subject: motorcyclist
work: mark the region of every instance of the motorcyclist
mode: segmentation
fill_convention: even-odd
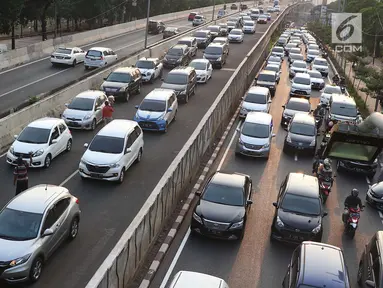
[[[331,160],[327,158],[326,159],[325,158],[321,164],[320,162],[317,169],[317,173],[318,177],[325,177],[329,175],[332,176],[332,171]]]
[[[362,203],[361,199],[358,197],[359,193],[358,189],[354,188],[353,190],[352,188],[351,194],[345,199],[344,204],[345,208],[342,216],[342,220],[345,224],[349,216],[349,208],[353,208],[355,209],[360,208],[358,209],[363,210],[364,205]]]
[[[324,115],[324,108],[322,104],[318,104],[316,108],[313,113],[314,117],[318,117],[322,118]]]
[[[337,84],[340,80],[340,78],[338,74],[337,74],[333,76],[332,81]]]

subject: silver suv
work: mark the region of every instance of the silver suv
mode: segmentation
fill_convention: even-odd
[[[35,282],[39,280],[42,272],[43,266],[56,249],[67,239],[71,240],[75,239],[78,233],[80,217],[80,211],[78,199],[70,194],[66,188],[47,184],[41,184],[33,187],[25,191],[14,198],[0,211],[0,278],[10,283],[25,282],[23,281]]]

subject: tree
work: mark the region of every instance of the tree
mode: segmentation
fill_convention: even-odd
[[[11,34],[12,44],[12,49],[15,49],[15,26],[19,23],[20,19],[21,12],[23,8],[24,4],[24,0],[2,0],[2,2],[0,12],[0,32],[8,35]]]
[[[369,91],[370,95],[376,98],[375,108],[374,111],[377,111],[379,100],[383,95],[383,80],[382,82],[383,76],[383,71],[382,69],[379,71],[374,70],[370,72],[368,76],[363,79],[364,82],[368,91]]]

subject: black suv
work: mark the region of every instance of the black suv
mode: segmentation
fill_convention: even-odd
[[[262,70],[255,79],[256,81],[256,85],[259,86],[264,87],[269,89],[272,97],[275,97],[276,87],[279,81],[278,73],[274,71]]]
[[[228,56],[229,50],[228,46],[227,44],[217,43],[211,43],[204,51],[204,58],[208,60],[212,65],[213,67],[217,67],[222,68],[223,66],[226,62]]]
[[[236,4],[232,4],[231,6],[231,10],[237,10],[238,8],[238,6]]]
[[[236,173],[232,174],[224,173],[217,171],[207,182],[201,191],[196,192],[196,195],[199,196],[199,201],[194,209],[191,224],[191,232],[216,238],[220,238],[230,240],[243,239],[248,212],[252,203],[252,181],[250,176]]]
[[[212,38],[211,32],[208,30],[199,30],[194,33],[194,36],[197,40],[197,44],[198,48],[205,48],[211,43],[213,39]]]
[[[163,64],[165,68],[174,68],[180,66],[186,66],[190,63],[191,59],[189,52],[189,48],[187,45],[181,44],[176,44],[168,50],[163,60]]]
[[[165,29],[165,24],[163,22],[159,21],[150,20],[149,22],[148,29],[148,34],[158,34],[163,33],[163,32]]]
[[[221,29],[219,25],[211,25],[213,26],[208,26],[207,29],[208,30],[210,31],[213,39],[217,37],[223,36],[222,31],[221,33]]]
[[[286,177],[279,190],[277,201],[273,203],[275,210],[274,218],[272,222],[270,240],[272,241],[276,240],[281,242],[300,243],[304,241],[314,241],[321,242],[323,230],[322,224],[322,218],[328,214],[323,211],[322,201],[320,196],[318,179],[316,177],[299,173],[289,173]]]

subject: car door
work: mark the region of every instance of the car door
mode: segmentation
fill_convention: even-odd
[[[198,50],[197,45],[197,41],[198,40],[194,39],[192,41],[192,54],[195,56],[196,55]]]
[[[80,48],[78,58],[79,60],[77,61],[83,62],[85,59],[86,52],[81,49]]]
[[[156,60],[155,62],[154,60],[154,79],[158,78],[160,75],[160,62]]]
[[[59,140],[60,140],[60,134],[58,126],[55,126],[52,130],[50,138],[49,147],[50,152],[52,156],[52,158],[56,157],[60,152],[61,147],[60,144],[61,144]],[[52,142],[57,141],[54,143]]]
[[[176,95],[174,94],[171,96],[172,100],[172,106],[173,112],[172,119],[173,121],[176,116],[178,108],[178,104]]]
[[[245,189],[246,196],[245,194],[246,198],[244,198],[251,201],[252,199],[252,191],[253,193],[252,184],[252,180],[248,177],[246,177],[246,191]],[[248,204],[246,204],[246,210],[249,210],[250,209],[250,205]]]
[[[137,156],[138,151],[136,151],[137,143],[137,135],[133,130],[127,137],[126,142],[125,154],[124,157],[126,165],[126,170],[132,165],[135,160]],[[128,152],[126,151],[128,148],[130,152]]]
[[[209,79],[212,77],[213,67],[211,63],[209,62],[207,66],[207,72]]]
[[[66,145],[62,147],[63,151],[62,149],[63,152],[67,147],[68,140],[70,139],[69,129],[68,128],[65,124],[61,123],[59,124],[60,138],[61,136],[63,143]]]
[[[99,123],[102,119],[102,110],[104,106],[104,104],[106,100],[107,99],[105,95],[100,95],[95,101],[94,110],[95,116],[94,114],[97,123]]]
[[[65,198],[59,200],[55,205],[55,213],[57,220],[56,224],[57,232],[54,232],[59,234],[57,238],[58,238],[57,248],[60,243],[61,243],[67,238],[70,225],[72,219],[68,219],[69,213],[70,198],[69,197],[65,197]]]
[[[298,246],[294,251],[291,260],[290,264],[288,265],[288,269],[287,273],[283,282],[283,287],[290,288],[296,288],[297,286],[298,275],[299,271],[300,259],[300,248],[302,247]]]
[[[55,212],[55,205],[53,205],[48,210],[42,226],[41,235],[42,244],[42,248],[45,253],[46,257],[48,258],[52,255],[58,244],[57,244],[60,238],[60,234],[55,232],[59,230],[57,227],[58,220],[58,216]],[[47,229],[51,229],[53,232],[53,234],[45,236],[43,236],[43,234]]]

